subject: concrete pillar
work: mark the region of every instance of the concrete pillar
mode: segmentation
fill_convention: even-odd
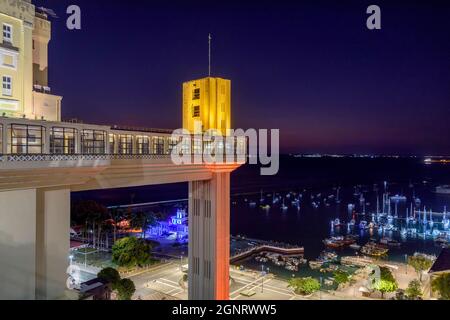
[[[215,172],[212,179],[208,181],[193,181],[189,185],[189,300],[229,300],[229,267],[230,225],[230,172]]]
[[[66,288],[66,284],[67,276],[66,272],[69,265],[68,258],[70,247],[70,189],[64,189],[52,190],[46,189],[38,189],[37,194],[36,235],[36,299],[56,299],[62,297]]]
[[[66,271],[68,266],[70,215],[70,190],[31,189],[27,190],[0,192],[0,284],[0,299],[56,299],[64,294],[66,279]]]
[[[35,286],[36,280],[35,276],[36,212],[36,190],[24,190],[20,191],[0,192],[0,296],[0,300],[31,300],[35,298]]]

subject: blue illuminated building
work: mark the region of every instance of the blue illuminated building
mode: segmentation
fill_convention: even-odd
[[[166,238],[174,240],[187,240],[188,234],[188,217],[187,213],[185,209],[177,209],[176,215],[170,216],[168,220],[159,221],[156,226],[153,226],[148,229],[148,234],[153,238]]]

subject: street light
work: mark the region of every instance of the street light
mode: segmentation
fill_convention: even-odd
[[[405,267],[406,273],[407,275],[408,267],[408,254],[405,254]]]
[[[183,259],[184,252],[181,252],[180,259],[180,270],[183,271],[182,269]]]
[[[262,279],[261,288],[261,293],[263,293],[264,277],[265,276],[264,265],[261,265],[261,281]]]

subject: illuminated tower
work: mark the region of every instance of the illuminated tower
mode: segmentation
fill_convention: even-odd
[[[61,104],[62,96],[51,95],[51,89],[48,85],[48,44],[51,38],[51,24],[47,16],[52,11],[48,9],[35,7],[30,0],[19,0],[15,1],[0,1],[0,116],[4,116],[16,118],[41,119],[52,121],[61,121]]]
[[[202,79],[190,81],[183,84],[183,127],[193,133],[199,131],[203,132],[212,129],[216,129],[226,136],[226,130],[231,128],[231,81],[221,78],[207,77]]]

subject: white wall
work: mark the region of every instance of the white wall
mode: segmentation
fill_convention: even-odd
[[[36,232],[36,190],[26,190],[20,191],[0,192],[0,299],[35,299],[35,254]]]
[[[70,190],[66,189],[55,190],[43,189],[33,189],[29,190],[0,192],[0,300],[9,300],[56,299],[63,296],[67,277],[66,272],[68,266],[70,215]]]

